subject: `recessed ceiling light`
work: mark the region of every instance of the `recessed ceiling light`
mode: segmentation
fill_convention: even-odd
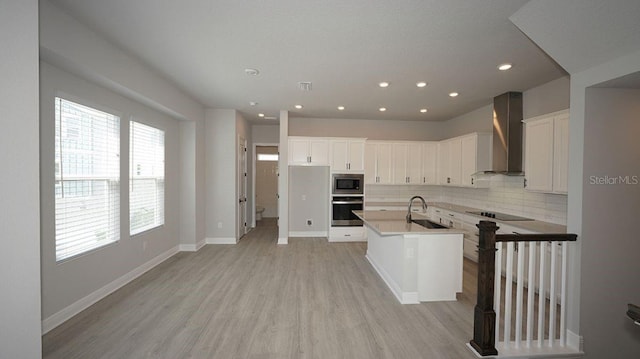
[[[380,110],[378,111],[382,112],[386,111],[386,108],[384,107],[382,107],[378,109]]]
[[[297,109],[301,109],[304,107],[301,105],[295,105],[294,107]]]
[[[418,82],[417,81],[416,86],[420,88],[426,87],[427,83],[425,82]]]
[[[253,76],[255,76],[259,74],[259,70],[252,68],[247,68],[243,71],[245,71],[245,74]]]
[[[498,68],[499,70],[504,71],[508,70],[512,68],[512,64],[508,63],[505,63],[498,66]]]
[[[428,110],[425,108],[421,109],[420,110],[421,113],[426,113]]]
[[[343,106],[338,106],[337,108],[338,110],[342,111],[346,108]]]
[[[448,96],[452,97],[456,97],[460,94],[457,92],[452,92],[448,94],[450,95]]]
[[[249,106],[254,106],[258,105],[258,102],[251,101],[249,104],[251,105]]]
[[[266,116],[262,113],[259,113],[258,115],[259,117],[263,117]]]
[[[389,86],[389,82],[380,82],[379,85],[379,87],[384,88],[388,87]]]

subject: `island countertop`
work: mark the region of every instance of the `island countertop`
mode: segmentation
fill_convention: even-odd
[[[381,236],[385,236],[409,234],[464,234],[463,230],[450,228],[440,229],[434,229],[426,228],[415,223],[407,223],[405,218],[407,211],[398,211],[388,210],[386,211],[352,211],[355,215],[362,219],[365,224]],[[417,219],[428,219],[427,216],[417,212],[412,212],[412,216]]]

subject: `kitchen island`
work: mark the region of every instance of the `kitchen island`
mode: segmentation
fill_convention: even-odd
[[[463,231],[454,229],[430,229],[414,223],[407,223],[405,219],[406,211],[353,211],[356,215],[362,219],[367,232],[368,244],[366,258],[402,304],[416,304],[420,302],[441,301],[456,301],[456,293],[462,292],[463,238]],[[426,216],[413,212],[412,217],[426,219]]]

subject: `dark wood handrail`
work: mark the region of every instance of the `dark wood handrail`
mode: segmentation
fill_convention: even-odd
[[[576,234],[503,234],[495,234],[499,227],[493,221],[482,221],[477,225],[479,232],[478,259],[477,296],[476,305],[474,309],[474,325],[473,338],[469,343],[480,356],[498,355],[495,345],[495,337],[496,315],[494,308],[495,260],[496,242],[566,241],[577,241]]]
[[[545,241],[577,241],[577,234],[568,234],[564,233],[554,234],[525,234],[515,233],[513,234],[496,234],[496,242],[522,242]]]

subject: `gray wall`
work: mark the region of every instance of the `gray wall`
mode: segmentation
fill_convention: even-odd
[[[442,139],[450,138],[474,132],[491,132],[493,127],[492,121],[493,115],[493,106],[491,103],[480,108],[447,121],[443,123],[442,135],[443,134]]]
[[[570,78],[567,76],[549,82],[523,92],[523,118],[529,118],[566,109],[569,108],[570,88]],[[443,138],[450,138],[474,132],[492,132],[493,124],[493,108],[492,99],[489,99],[487,105],[470,112],[449,120],[443,123],[442,134]]]
[[[251,125],[252,143],[279,143],[279,125]]]
[[[528,90],[523,93],[523,116],[525,119],[541,115],[566,109],[570,107],[570,78],[566,76]]]
[[[3,256],[0,267],[0,358],[30,359],[41,358],[40,268],[39,187],[38,114],[38,1],[3,1],[0,7],[0,44],[2,51],[0,58],[0,107],[2,111],[2,130],[0,134],[0,162],[2,166],[0,173],[0,239]]]
[[[49,96],[63,86],[66,93],[110,108],[121,109],[124,114],[135,113],[151,123],[167,127],[167,172],[166,224],[163,228],[128,239],[128,234],[119,243],[59,265],[51,265],[52,225],[50,193],[42,192],[42,250],[43,276],[42,280],[43,302],[42,310],[45,329],[72,315],[80,307],[105,294],[106,284],[118,283],[148,267],[151,258],[160,258],[178,248],[178,244],[193,246],[204,237],[205,186],[204,153],[204,107],[139,60],[125,52],[77,21],[48,1],[39,1],[40,58],[59,69],[48,66],[43,70],[59,80],[42,82],[43,101],[53,101]],[[52,107],[48,103],[42,107],[43,134],[49,133]],[[44,178],[51,163],[43,160],[41,172],[43,177],[41,188],[51,191],[50,178]],[[175,118],[196,122],[195,130],[184,128],[182,134]],[[52,156],[53,150],[48,143],[48,135],[43,135],[43,159]],[[181,217],[177,212],[187,208],[192,215],[195,210],[195,222],[189,214]],[[128,215],[124,212],[121,227],[127,229]],[[179,156],[193,156],[195,152],[196,162]],[[147,242],[146,252],[141,250],[142,241]],[[194,143],[179,145],[180,140]],[[183,226],[193,226],[197,229],[193,231]],[[60,287],[56,287],[62,280],[66,282]],[[187,220],[182,225],[179,220]]]
[[[635,176],[636,181],[640,176],[640,143],[637,138],[640,131],[640,90],[626,89],[593,89],[587,89],[585,106],[583,219],[582,246],[582,290],[581,327],[585,342],[585,350],[590,358],[602,358],[614,356],[618,358],[640,358],[640,328],[625,317],[626,303],[640,304],[640,283],[637,276],[640,271],[640,241],[638,237],[638,215],[640,211],[640,185],[631,177],[632,184],[616,183],[596,184],[598,179],[608,176],[617,180],[619,176]]]
[[[441,139],[441,123],[435,122],[411,121],[370,120],[326,119],[291,118],[289,121],[289,136],[345,137],[354,137],[367,138],[371,140],[437,140]]]
[[[329,166],[310,167],[302,166],[291,166],[289,169],[289,206],[292,209],[289,214],[289,230],[293,232],[301,232],[310,231],[315,232],[328,230],[329,224],[328,218],[330,194],[329,193]],[[310,227],[306,223],[306,219],[312,219],[313,223]]]
[[[178,247],[180,209],[179,186],[181,168],[179,164],[179,149],[180,131],[178,121],[162,113],[114,93],[102,87],[43,62],[41,66],[40,97],[40,152],[41,164],[40,171],[42,249],[41,254],[42,276],[42,315],[45,320],[81,299],[86,297],[162,254]],[[55,119],[53,98],[58,95],[64,95],[67,99],[105,110],[111,110],[120,115],[121,137],[121,157],[123,166],[121,170],[121,233],[119,242],[107,246],[64,262],[56,263],[55,253],[54,148]],[[165,225],[130,238],[129,232],[128,181],[128,138],[130,118],[165,130]]]
[[[214,238],[223,239],[236,239],[236,125],[236,110],[220,110],[208,109],[206,113],[206,216],[206,235],[208,239]]]

